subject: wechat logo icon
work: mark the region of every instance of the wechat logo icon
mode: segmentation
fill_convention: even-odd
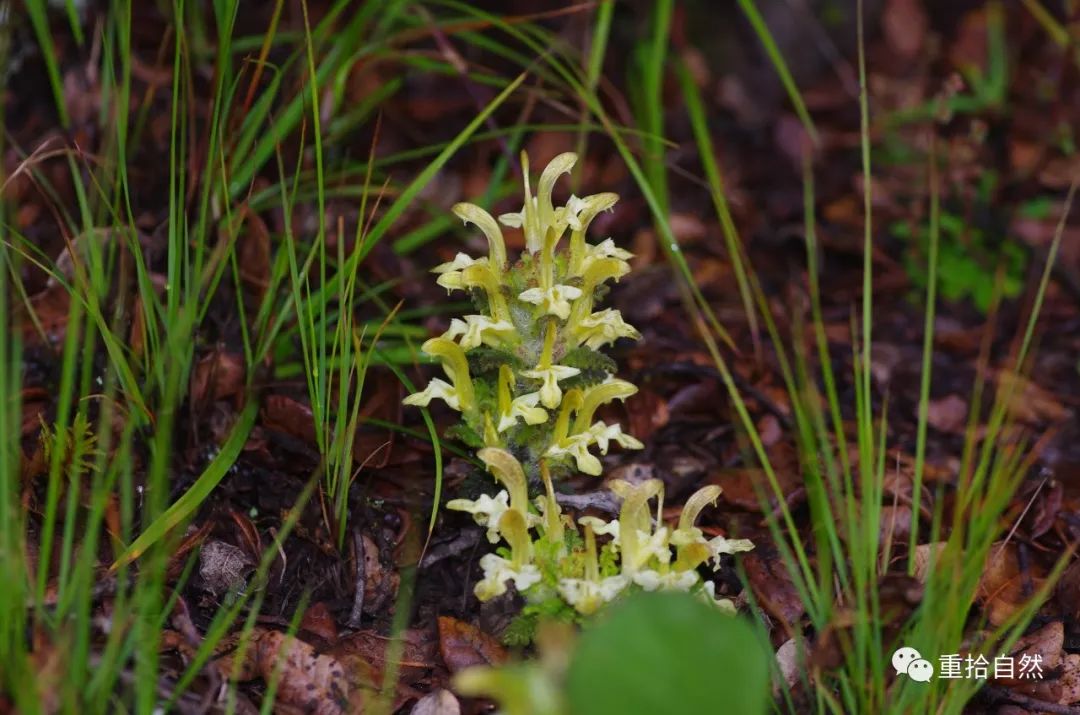
[[[903,674],[918,682],[928,682],[934,676],[934,666],[927,660],[922,658],[921,654],[916,649],[909,647],[900,647],[892,655],[891,662],[898,675]]]

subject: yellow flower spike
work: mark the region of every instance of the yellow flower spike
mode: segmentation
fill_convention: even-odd
[[[546,503],[544,511],[545,529],[545,538],[550,542],[560,544],[560,552],[564,547],[564,529],[561,518],[561,511],[556,498],[551,477],[546,461],[542,459],[539,463],[541,475],[545,488]]]
[[[505,269],[507,262],[505,244],[501,230],[495,220],[487,211],[476,205],[465,202],[454,204],[451,210],[455,215],[466,223],[473,223],[484,233],[488,241],[489,249],[489,262],[497,272]]]
[[[601,193],[568,202],[567,209],[575,214],[581,228],[575,228],[571,233],[569,259],[569,275],[576,276],[581,274],[582,263],[585,256],[586,236],[588,228],[593,219],[602,212],[610,209],[619,201],[619,196],[614,193]]]
[[[609,378],[603,382],[588,388],[585,393],[574,423],[573,430],[576,434],[590,427],[595,410],[601,405],[616,399],[623,400],[637,393],[639,389],[630,382],[615,378]]]
[[[425,354],[439,358],[442,362],[444,370],[451,379],[461,410],[466,411],[472,408],[475,403],[473,387],[464,350],[454,341],[441,337],[430,339],[423,344],[421,349]]]
[[[528,498],[527,481],[521,465],[511,453],[503,449],[487,447],[478,451],[477,455],[485,464],[495,477],[507,490],[510,496],[510,509],[521,513],[523,520],[528,512]]]
[[[714,506],[723,489],[716,485],[708,485],[696,491],[687,501],[681,513],[678,527],[679,531],[688,531],[696,526],[696,521],[701,511],[707,506]]]
[[[488,298],[491,316],[496,321],[509,321],[510,316],[505,298],[502,293],[502,282],[486,261],[482,263],[476,263],[465,268],[461,273],[461,284],[471,287],[480,287],[484,289]]]

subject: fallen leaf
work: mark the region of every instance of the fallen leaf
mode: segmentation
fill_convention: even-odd
[[[1061,704],[1071,704],[1080,702],[1080,654],[1070,653],[1065,656],[1062,665],[1062,674],[1058,680],[1060,690],[1057,701]]]
[[[968,406],[966,400],[955,394],[951,394],[943,398],[936,400],[931,400],[928,405],[927,421],[930,426],[939,431],[952,434],[958,434],[963,433],[968,415]]]
[[[191,400],[196,406],[238,395],[243,387],[245,372],[241,354],[221,351],[214,351],[200,358],[193,370],[191,384]]]
[[[1073,561],[1063,572],[1055,588],[1055,597],[1062,610],[1062,614],[1070,620],[1074,621],[1080,618],[1080,561]]]
[[[920,583],[925,584],[929,575],[930,569],[933,565],[937,565],[931,562],[937,560],[946,547],[946,542],[938,542],[917,545],[914,556],[915,567],[914,570],[914,577]]]
[[[798,682],[800,672],[805,668],[800,663],[798,646],[795,639],[788,639],[776,650],[776,659],[781,678],[789,690]],[[774,683],[774,695],[781,693],[780,683]]]
[[[310,406],[284,395],[267,395],[264,401],[263,411],[264,425],[269,428],[282,432],[311,444],[315,443],[315,430],[313,413]]]
[[[922,0],[887,0],[882,18],[882,28],[886,42],[891,49],[904,60],[914,60],[923,47],[928,23]]]
[[[317,715],[344,715],[348,713],[363,712],[366,695],[378,682],[371,667],[359,657],[352,656],[340,658],[325,654],[319,655],[311,645],[295,637],[273,630],[255,630],[243,651],[243,661],[238,665],[234,662],[238,654],[232,653],[216,659],[215,665],[224,678],[236,672],[240,681],[261,678],[266,682],[276,679],[277,684],[275,712],[288,712],[287,708],[299,708],[302,712]]]
[[[337,641],[338,635],[336,622],[325,602],[320,601],[307,608],[300,625],[300,629],[318,637],[327,643],[331,644]]]
[[[411,715],[460,715],[461,709],[457,698],[449,691],[445,689],[439,689],[430,693],[419,700],[411,711]]]
[[[1010,370],[1001,370],[996,373],[997,388],[1007,401],[1007,407],[1012,417],[1021,422],[1034,425],[1059,422],[1070,416],[1070,411],[1048,391],[1026,378]]]
[[[403,631],[400,635],[402,642],[401,660],[398,664],[399,668],[399,679],[404,682],[414,682],[428,676],[431,670],[438,667],[436,636],[434,629],[413,628]],[[357,656],[370,665],[377,672],[384,672],[386,667],[385,659],[392,639],[372,630],[363,630],[341,638],[337,643],[327,650],[327,653],[340,658],[347,656]]]
[[[902,505],[894,506],[888,505],[882,507],[880,516],[879,531],[881,543],[904,540],[910,533],[912,512],[910,507]]]
[[[1018,558],[1015,544],[1009,543],[1002,546],[1000,542],[991,546],[977,590],[977,599],[982,605],[988,619],[993,625],[998,626],[1005,622],[1011,615],[1027,601],[1028,597],[1024,593],[1024,576],[1020,571]],[[1033,571],[1027,574],[1032,589],[1037,589],[1042,581]]]
[[[212,540],[204,543],[200,550],[200,561],[199,574],[209,592],[216,596],[243,589],[246,584],[247,575],[255,568],[255,562],[240,548],[221,540]]]
[[[465,668],[476,665],[495,665],[505,662],[507,658],[506,650],[493,638],[469,623],[448,616],[440,616],[438,620],[439,642],[440,652],[444,662],[452,674]]]
[[[743,556],[743,563],[750,585],[754,592],[755,596],[769,614],[786,626],[794,627],[805,611],[802,600],[783,564],[778,557],[767,557],[756,549]]]

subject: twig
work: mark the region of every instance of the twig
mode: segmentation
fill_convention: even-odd
[[[350,628],[356,629],[360,627],[365,596],[366,574],[365,561],[366,557],[363,536],[359,528],[353,528],[353,535],[355,570],[355,592],[353,606],[347,623]]]

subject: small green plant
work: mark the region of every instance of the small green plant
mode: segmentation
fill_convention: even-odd
[[[616,480],[611,488],[623,501],[619,518],[608,523],[594,517],[567,520],[556,501],[553,479],[575,471],[599,476],[603,468],[592,447],[605,455],[613,442],[632,450],[644,446],[618,426],[595,419],[596,410],[605,403],[628,398],[638,390],[632,383],[614,377],[615,363],[598,349],[620,338],[640,338],[616,309],[593,310],[608,281],[627,274],[631,255],[608,239],[594,245],[586,241],[587,228],[598,213],[612,207],[619,197],[609,192],[570,200],[556,209],[551,197],[556,180],[574,166],[577,156],[569,152],[554,158],[541,175],[536,196],[531,195],[527,158],[523,156],[525,201],[521,212],[500,216],[503,225],[524,229],[526,250],[514,264],[508,262],[502,231],[493,217],[478,206],[461,202],[452,209],[457,216],[479,227],[488,240],[489,255],[476,260],[462,253],[434,269],[440,286],[471,292],[480,314],[452,319],[448,332],[423,344],[423,352],[440,360],[448,379],[434,378],[424,390],[406,397],[407,405],[425,406],[438,397],[463,415],[457,434],[473,447],[504,489],[493,495],[449,501],[448,508],[471,513],[492,544],[506,544],[480,560],[484,578],[476,585],[475,596],[484,601],[506,593],[510,583],[527,598],[526,619],[544,614],[589,615],[629,589],[697,591],[716,604],[712,583],[703,583],[696,567],[728,554],[753,548],[748,540],[707,539],[695,524],[699,512],[719,496],[719,487],[705,487],[690,497],[675,530],[662,523],[663,485],[658,479],[634,485]],[[511,638],[528,641],[530,628]],[[560,250],[560,241],[569,229],[569,245]],[[598,547],[599,534],[610,538]],[[656,499],[655,519],[649,506]]]
[[[943,213],[940,217],[940,242],[938,248],[938,287],[944,299],[954,301],[969,299],[981,313],[987,313],[996,289],[1006,298],[1015,298],[1023,289],[1028,256],[1022,246],[1011,240],[995,240],[979,227],[970,225],[960,216],[954,213]],[[892,235],[911,244],[903,259],[905,270],[919,289],[925,293],[928,276],[925,258],[929,244],[929,229],[922,225],[913,230],[908,223],[898,222],[891,225]],[[997,289],[994,275],[999,266],[1002,271],[1001,287]]]

